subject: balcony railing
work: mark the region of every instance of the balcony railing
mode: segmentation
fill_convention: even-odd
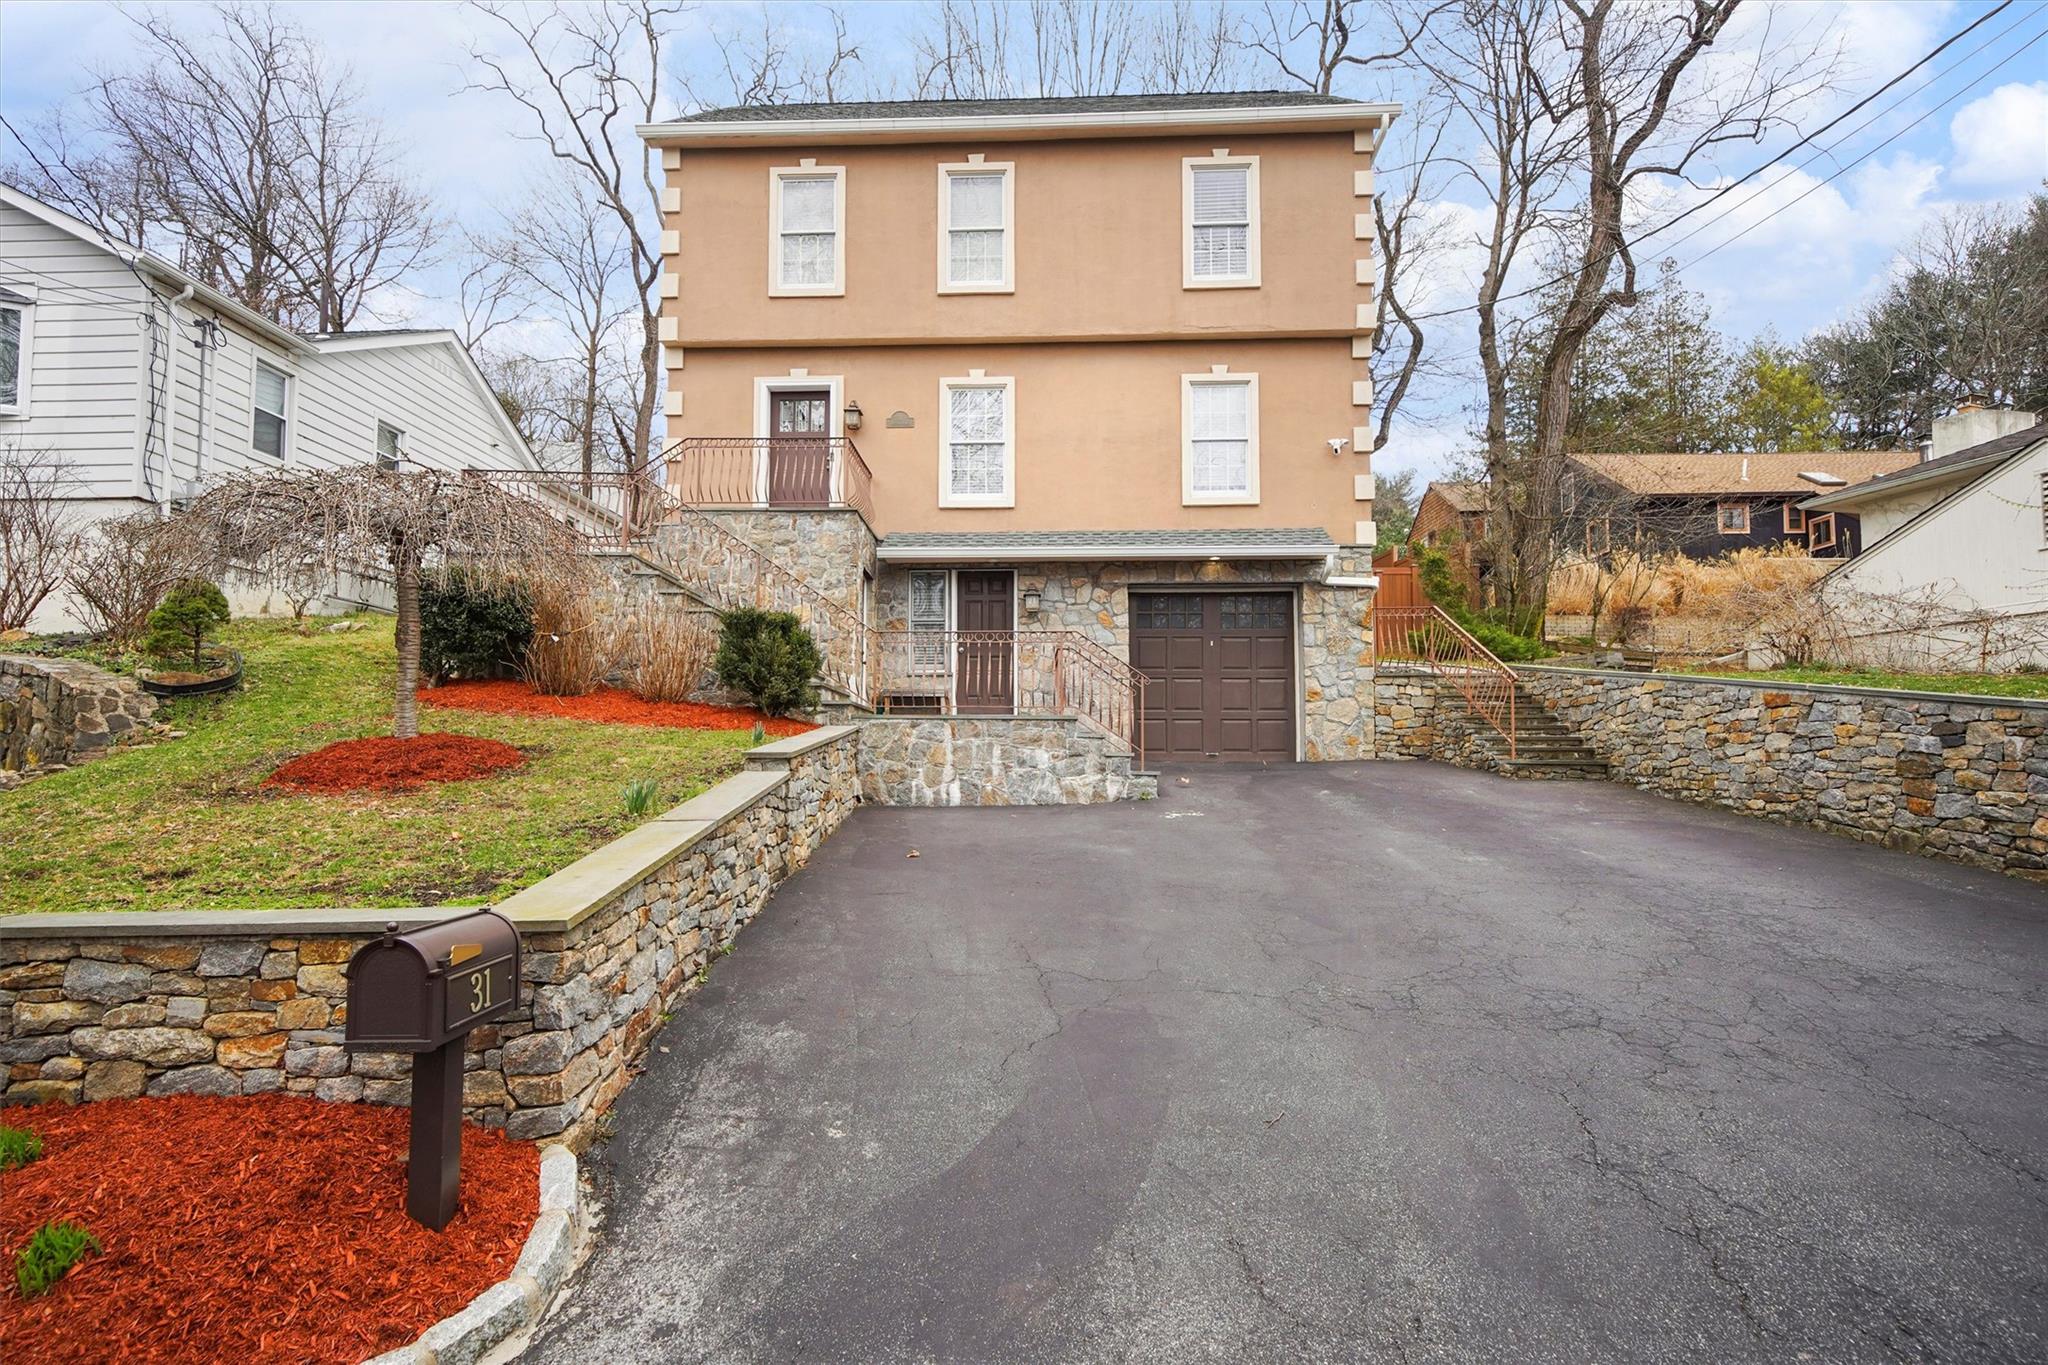
[[[1452,683],[1473,713],[1503,736],[1510,757],[1515,757],[1517,686],[1514,672],[1438,606],[1376,608],[1373,613],[1375,662],[1414,664]]]
[[[849,437],[803,436],[695,436],[677,441],[666,453],[667,487],[683,502],[702,508],[853,509],[872,522],[872,474]]]
[[[953,715],[1028,713],[1075,716],[1128,747],[1141,767],[1144,762],[1142,728],[1144,674],[1079,632],[1060,630],[986,631],[929,630],[878,630],[871,633],[869,692],[877,709],[886,713]]]

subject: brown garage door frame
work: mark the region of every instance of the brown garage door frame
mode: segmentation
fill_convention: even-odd
[[[1131,584],[1131,661],[1155,680],[1146,688],[1146,752],[1168,762],[1235,761],[1291,762],[1300,760],[1303,711],[1299,584],[1282,582],[1212,583],[1197,584]],[[1225,630],[1221,623],[1223,598],[1244,595],[1285,598],[1285,744],[1259,747],[1257,737],[1261,722],[1256,701],[1260,679],[1271,679],[1271,671],[1250,671],[1251,749],[1240,751],[1223,749],[1222,680],[1212,669],[1225,657],[1216,653],[1217,646],[1258,633],[1258,626]],[[1144,595],[1167,595],[1200,600],[1198,616],[1182,615],[1171,627],[1138,627],[1138,598]],[[1202,697],[1202,712],[1173,714],[1173,696],[1187,682],[1198,682]],[[1176,639],[1182,651],[1199,648],[1202,663],[1194,668],[1172,669]],[[1187,742],[1190,734],[1198,735],[1199,752]],[[1258,646],[1255,640],[1250,651],[1255,660]]]

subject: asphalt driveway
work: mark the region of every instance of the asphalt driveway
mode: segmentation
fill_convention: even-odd
[[[2048,892],[2007,879],[1594,783],[1521,783],[1432,764],[1350,764],[1169,774],[1161,800],[1106,808],[860,812],[777,897],[663,1032],[596,1168],[612,1184],[610,1217],[579,1287],[528,1355],[541,1362],[735,1360],[2040,1361],[2048,1358]]]

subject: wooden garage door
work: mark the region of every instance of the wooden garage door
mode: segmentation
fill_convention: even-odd
[[[1294,721],[1295,699],[1292,595],[1286,592],[1132,593],[1132,662],[1151,680],[1145,690],[1145,741],[1148,760],[1289,761],[1295,757]]]

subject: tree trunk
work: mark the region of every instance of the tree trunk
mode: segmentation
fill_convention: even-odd
[[[400,739],[415,738],[419,733],[417,695],[421,652],[420,567],[418,555],[401,541],[394,544],[392,551],[396,592],[396,617],[395,638],[398,661],[393,728],[393,734]]]

